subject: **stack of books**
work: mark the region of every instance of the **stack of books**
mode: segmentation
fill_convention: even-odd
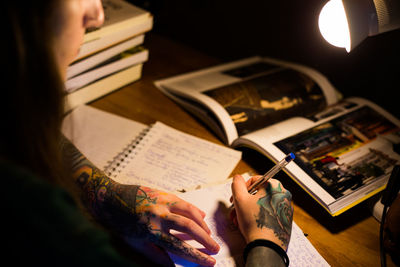
[[[67,70],[67,79],[65,86],[67,93],[67,110],[73,109],[78,106],[94,100],[139,79],[142,73],[142,67],[148,58],[148,51],[143,45],[145,33],[151,30],[153,25],[153,17],[149,12],[133,5],[123,0],[103,0],[103,5],[105,16],[105,23],[100,27],[87,32],[84,37],[84,41],[76,60],[71,64]]]

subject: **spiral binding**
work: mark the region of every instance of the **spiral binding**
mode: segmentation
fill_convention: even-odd
[[[139,133],[139,135],[135,138],[119,153],[110,161],[108,161],[108,163],[104,168],[104,172],[110,177],[116,177],[122,170],[122,169],[126,167],[127,165],[134,157],[141,148],[141,145],[143,145],[145,136],[146,136],[152,127],[152,125],[151,125]]]

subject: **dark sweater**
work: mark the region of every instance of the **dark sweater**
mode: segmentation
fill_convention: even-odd
[[[0,166],[3,182],[1,195],[3,210],[2,222],[4,226],[2,231],[6,238],[2,240],[5,247],[2,251],[4,262],[9,262],[11,266],[114,266],[137,266],[134,262],[122,257],[111,244],[109,235],[103,230],[91,223],[81,212],[72,198],[64,189],[50,184],[38,178],[27,171],[12,165],[1,162]]]

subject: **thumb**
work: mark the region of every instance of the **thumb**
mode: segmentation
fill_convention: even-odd
[[[233,177],[233,181],[231,186],[233,198],[237,200],[242,198],[246,196],[248,194],[247,187],[246,183],[244,179],[241,175],[236,175]]]

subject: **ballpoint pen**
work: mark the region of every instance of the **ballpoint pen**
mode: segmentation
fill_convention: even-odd
[[[256,181],[254,184],[253,183],[249,189],[248,187],[248,192],[253,195],[257,193],[258,189],[270,179],[272,178],[283,168],[295,158],[295,157],[294,153],[289,153],[289,154],[285,156],[285,158],[280,161],[273,167]],[[234,204],[232,203],[230,207],[230,209],[234,209]]]
[[[274,176],[283,168],[295,158],[295,156],[293,153],[289,153],[289,154],[285,156],[285,158],[280,161],[273,167],[267,172],[262,176],[253,184],[251,186],[247,191],[251,194],[255,194],[261,186]]]

